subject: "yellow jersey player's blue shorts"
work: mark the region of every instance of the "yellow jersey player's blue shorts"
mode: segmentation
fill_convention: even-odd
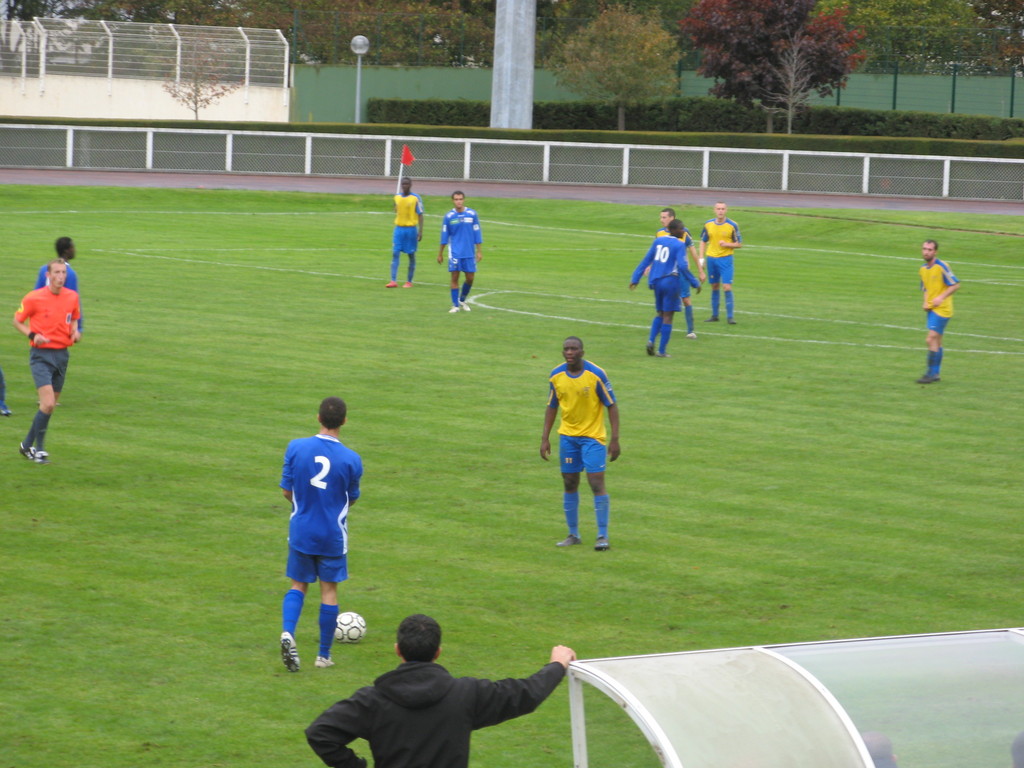
[[[927,313],[927,330],[932,331],[939,334],[943,334],[950,318],[948,317],[944,317],[933,310],[932,310]]]
[[[711,257],[707,258],[706,263],[708,270],[708,282],[712,284],[726,283],[732,285],[734,273],[733,255],[719,257]]]
[[[604,472],[606,468],[607,452],[606,446],[595,438],[575,436],[559,435],[559,446],[561,473],[578,473],[585,470],[588,474]]]
[[[403,252],[412,255],[416,253],[418,246],[418,226],[395,226],[393,234],[393,253]]]

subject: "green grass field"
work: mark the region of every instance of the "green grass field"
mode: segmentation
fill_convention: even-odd
[[[443,198],[426,198],[428,220],[414,290],[386,290],[392,221],[387,198],[299,193],[1,186],[0,305],[11,315],[61,234],[74,237],[87,324],[46,442],[54,464],[32,465],[16,452],[36,407],[24,340],[9,325],[0,342],[12,418],[0,420],[0,588],[4,609],[0,650],[0,767],[316,766],[301,731],[322,709],[392,667],[394,628],[410,612],[432,613],[446,629],[442,661],[456,675],[523,676],[541,665],[553,643],[571,644],[583,658],[820,639],[1019,626],[1023,601],[1021,510],[1024,354],[1024,217],[731,207],[748,243],[737,258],[737,326],[704,326],[709,297],[696,297],[699,340],[674,336],[667,361],[643,354],[653,306],[649,290],[627,291],[629,277],[657,226],[657,208],[592,203],[469,198],[483,220],[485,246],[471,313],[448,314],[447,272],[434,261]],[[286,441],[314,433],[317,403],[335,393],[350,404],[342,439],[364,457],[363,496],[351,515],[350,580],[342,587],[342,608],[366,616],[371,632],[362,644],[337,648],[335,669],[315,670],[315,588],[299,627],[304,671],[288,675],[277,653],[288,509],[277,487]],[[583,337],[589,358],[607,370],[620,402],[623,454],[609,472],[612,551],[553,547],[564,535],[558,467],[537,455],[548,376],[569,333]],[[493,768],[568,766],[573,762],[564,685],[535,715],[475,735],[473,764]],[[940,385],[916,385],[926,360],[916,258],[925,237],[934,237],[961,280]],[[583,536],[592,541],[594,519],[584,496]],[[680,208],[692,229],[708,210]]]

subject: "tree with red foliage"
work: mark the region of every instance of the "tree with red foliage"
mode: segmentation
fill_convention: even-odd
[[[700,0],[680,24],[684,33],[689,35],[702,54],[699,74],[719,80],[709,92],[719,97],[732,99],[745,106],[758,103],[768,110],[768,126],[771,131],[772,113],[790,107],[784,94],[791,92],[781,80],[781,75],[787,68],[784,64],[793,41],[800,40],[799,56],[809,75],[806,79],[806,92],[813,90],[825,98],[844,85],[846,77],[865,57],[856,50],[863,33],[858,30],[848,28],[845,22],[846,10],[840,9],[826,13],[812,13],[817,0]]]

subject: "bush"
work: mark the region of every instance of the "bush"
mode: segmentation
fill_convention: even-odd
[[[809,109],[797,116],[794,126],[801,134],[999,141],[1024,136],[1024,120],[982,116],[819,106]],[[688,97],[650,103],[626,109],[628,131],[763,133],[767,123],[765,113],[756,107],[743,107],[732,101],[707,97]],[[489,102],[461,100],[404,100],[371,99],[368,111],[370,122],[395,124],[489,126]],[[561,130],[611,131],[616,128],[616,108],[603,102],[570,101],[566,102],[537,102],[534,106],[534,128],[541,130]]]

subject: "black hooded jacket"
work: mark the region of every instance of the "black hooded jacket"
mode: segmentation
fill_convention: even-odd
[[[443,666],[430,662],[406,662],[375,680],[374,685],[362,688],[349,698],[336,703],[317,718],[305,731],[309,744],[327,765],[333,768],[363,768],[367,763],[346,745],[358,737],[369,742],[376,768],[464,768],[468,767],[471,732],[532,712],[553,692],[565,674],[565,668],[558,662],[550,662],[529,678],[494,681],[467,677],[455,679]]]

